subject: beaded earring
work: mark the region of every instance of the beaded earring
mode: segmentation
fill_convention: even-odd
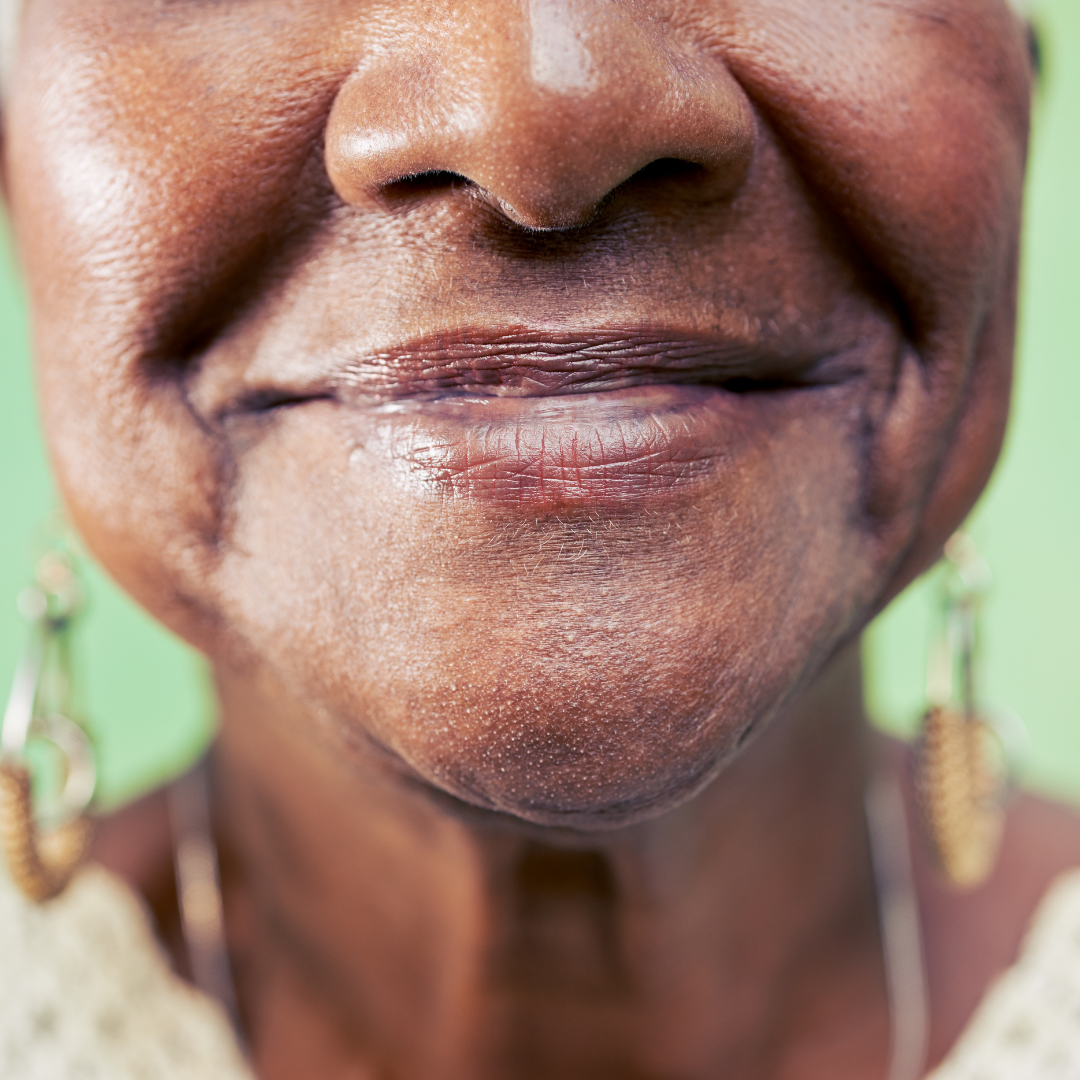
[[[58,543],[38,561],[34,584],[19,595],[19,610],[30,624],[29,638],[14,679],[0,731],[0,847],[11,879],[29,899],[40,903],[61,893],[88,856],[94,828],[89,811],[96,784],[96,766],[93,746],[84,726],[73,715],[71,635],[73,625],[84,604],[84,594],[70,550]]]
[[[930,653],[928,676],[928,707],[923,716],[915,750],[916,787],[924,829],[934,858],[945,879],[958,888],[974,888],[987,879],[997,860],[1004,815],[1018,755],[1025,735],[1018,719],[1010,714],[985,710],[978,692],[978,658],[982,604],[992,581],[989,567],[966,534],[957,532],[947,544],[940,627]]]

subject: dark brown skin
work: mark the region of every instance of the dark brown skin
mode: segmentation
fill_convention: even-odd
[[[222,701],[216,811],[229,866],[227,900],[247,1029],[262,1077],[866,1079],[883,1075],[889,1025],[861,798],[870,763],[854,644],[868,619],[933,559],[985,485],[1007,415],[1031,70],[1024,28],[1001,0],[415,0],[171,0],[31,0],[4,114],[4,180],[32,301],[46,427],[70,514],[98,557],[145,606],[212,658]],[[921,876],[931,955],[934,1059],[950,1047],[993,974],[1011,960],[1038,897],[1056,871],[1080,860],[1080,829],[1064,811],[1019,803],[994,881],[963,899]],[[106,831],[101,856],[165,896],[164,844],[150,803]],[[145,836],[145,859],[124,853],[129,828]]]

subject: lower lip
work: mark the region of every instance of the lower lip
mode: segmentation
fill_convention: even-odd
[[[641,504],[696,487],[721,464],[732,459],[736,431],[741,425],[734,406],[742,396],[717,388],[694,385],[654,385],[610,392],[549,397],[444,397],[433,400],[410,399],[374,409],[374,432],[369,428],[362,439],[365,451],[389,457],[395,474],[404,482],[426,488],[434,495],[522,506],[550,513],[581,506]]]

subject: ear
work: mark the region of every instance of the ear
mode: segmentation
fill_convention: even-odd
[[[9,190],[6,148],[6,113],[4,107],[4,98],[0,95],[0,205],[0,209],[7,210],[10,204],[9,199]]]
[[[6,111],[5,107],[6,101],[4,95],[0,92],[0,210],[7,210],[10,205],[7,155],[6,150]]]

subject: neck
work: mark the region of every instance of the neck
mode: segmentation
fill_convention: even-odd
[[[224,716],[218,756],[218,788],[228,851],[239,870],[226,894],[241,952],[239,982],[260,1076],[392,1075],[410,1080],[539,1077],[834,1077],[880,1073],[889,1035],[871,874],[862,810],[867,755],[857,657],[853,649],[769,726],[704,792],[677,810],[628,828],[589,834],[541,828],[468,807],[429,790],[371,749],[346,746],[312,722],[280,689],[219,674]]]

